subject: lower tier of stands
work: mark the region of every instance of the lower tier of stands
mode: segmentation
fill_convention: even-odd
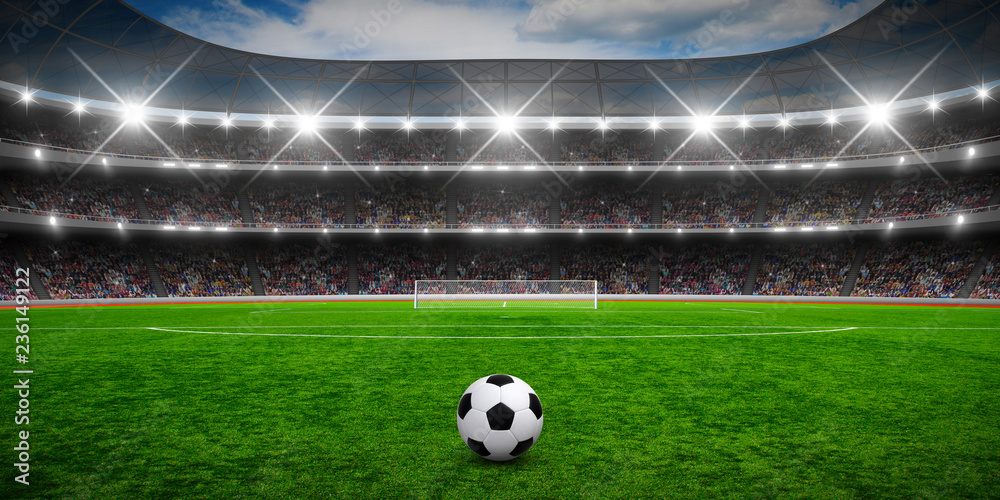
[[[415,280],[472,279],[529,280],[549,279],[596,280],[600,294],[680,294],[737,295],[751,291],[756,295],[766,295],[952,298],[963,288],[975,298],[1000,298],[1000,255],[987,240],[890,241],[867,244],[846,242],[798,243],[663,244],[571,243],[492,244],[462,240],[445,243],[384,243],[278,242],[231,244],[208,244],[87,240],[53,241],[10,237],[0,240],[0,257],[6,257],[4,301],[16,297],[15,268],[28,267],[51,297],[57,299],[155,297],[157,288],[174,297],[273,295],[412,294]]]

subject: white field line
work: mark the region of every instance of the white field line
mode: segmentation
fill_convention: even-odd
[[[284,308],[280,309],[264,310],[250,311],[249,314],[260,313],[269,313],[279,311],[291,310],[291,308]]]
[[[763,314],[763,312],[759,311],[752,311],[748,310],[736,309],[722,308],[721,310],[727,311],[731,311],[747,313]]]
[[[419,324],[371,325],[339,325],[247,325],[231,326],[227,325],[158,327],[150,326],[108,327],[33,327],[32,330],[63,330],[67,331],[88,330],[149,330],[159,328],[206,328],[239,329],[269,328],[280,329],[307,328],[439,328],[450,327],[491,328],[692,328],[718,328],[722,329],[733,328],[794,328],[805,329],[816,328],[816,325],[806,326],[774,325],[504,325],[500,324],[494,325],[423,325]],[[908,330],[987,331],[998,331],[1000,327],[927,327],[855,326],[849,328],[860,329]]]
[[[660,335],[628,335],[606,336],[467,336],[400,336],[378,335],[338,335],[316,334],[291,334],[205,331],[182,330],[151,327],[150,330],[179,333],[189,333],[219,335],[257,336],[298,337],[338,338],[361,339],[433,339],[482,340],[504,339],[509,340],[546,340],[569,339],[628,339],[661,338],[706,337],[761,336],[786,335],[810,333],[819,333],[848,331],[857,329],[857,327],[848,327],[836,329],[801,331],[767,332],[723,334]]]

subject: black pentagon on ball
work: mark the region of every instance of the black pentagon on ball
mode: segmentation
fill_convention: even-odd
[[[538,398],[535,393],[529,393],[529,407],[535,416],[540,419],[542,416],[542,407]]]
[[[503,374],[496,374],[488,377],[487,383],[502,387],[505,385],[514,383],[513,377]]]
[[[472,393],[467,393],[462,396],[458,408],[458,418],[464,419],[466,415],[472,407],[471,405]]]
[[[528,450],[532,446],[533,442],[533,438],[528,438],[527,440],[521,441],[516,445],[510,453],[510,455],[515,457],[519,456]]]
[[[513,410],[503,403],[498,403],[487,411],[486,413],[489,424],[492,430],[509,430],[511,427],[514,419],[515,413]]]
[[[467,443],[470,449],[480,456],[485,457],[489,456],[490,454],[489,450],[485,446],[483,441],[478,441],[471,438],[467,438]]]

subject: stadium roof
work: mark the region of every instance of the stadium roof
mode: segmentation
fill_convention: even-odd
[[[329,61],[274,57],[233,50],[190,37],[157,22],[117,0],[1,0],[0,5],[0,80],[12,85],[92,100],[140,104],[151,107],[227,113],[416,117],[517,115],[521,117],[650,117],[689,116],[697,113],[727,115],[775,114],[836,109],[927,96],[984,85],[1000,78],[1000,1],[972,0],[887,1],[854,23],[830,35],[796,47],[758,54],[719,58],[663,61],[525,60],[391,61]]]

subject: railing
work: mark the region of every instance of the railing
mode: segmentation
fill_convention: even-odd
[[[759,160],[746,160],[734,159],[647,161],[562,161],[558,162],[530,161],[429,162],[407,161],[366,162],[346,162],[339,159],[308,161],[278,160],[273,161],[261,160],[239,160],[231,158],[187,158],[135,155],[90,151],[58,147],[6,138],[0,138],[0,142],[21,146],[75,154],[98,158],[112,158],[151,161],[179,164],[213,164],[260,166],[266,167],[279,166],[366,166],[405,167],[441,166],[452,167],[477,166],[483,165],[520,167],[543,166],[601,167],[612,166],[625,168],[635,166],[705,166],[738,165],[742,166],[787,164],[791,165],[828,163],[832,162],[865,160],[894,157],[920,155],[988,143],[1000,140],[1000,134],[951,144],[916,149],[858,155],[851,155],[831,157],[800,157]]]
[[[549,229],[576,229],[580,230],[607,229],[635,230],[668,229],[686,230],[697,229],[788,229],[835,228],[860,225],[852,219],[823,219],[800,221],[783,221],[759,223],[742,222],[694,223],[665,220],[661,225],[643,222],[628,223],[590,224],[568,222],[550,225],[537,223],[517,224],[485,224],[481,225],[466,223],[451,225],[440,222],[399,224],[366,222],[361,224],[264,222],[247,224],[239,221],[187,221],[152,219],[134,219],[93,215],[73,214],[0,205],[0,211],[4,212],[55,218],[58,224],[58,219],[79,220],[110,223],[199,228],[246,228],[269,229],[352,229],[389,230],[460,229],[472,232],[494,231],[498,232],[511,231],[527,232]],[[891,217],[869,218],[859,224],[890,223],[963,216],[1000,210],[1000,205],[987,206],[922,214],[913,214]]]

